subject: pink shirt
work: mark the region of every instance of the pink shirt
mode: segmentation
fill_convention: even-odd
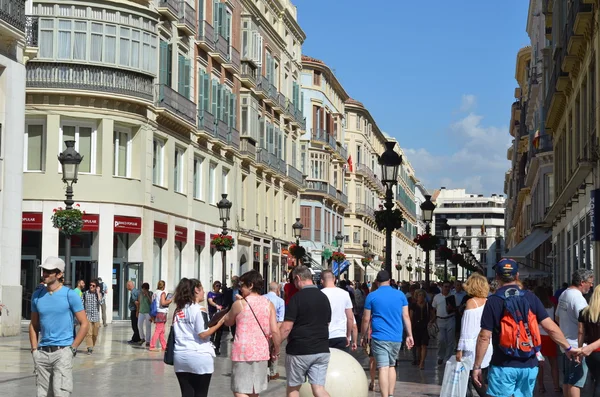
[[[236,317],[236,331],[231,354],[231,361],[243,361],[247,362],[258,361],[266,361],[270,358],[268,342],[264,334],[270,337],[270,301],[266,298],[262,296],[248,296],[245,301],[242,300],[243,309]],[[256,319],[251,310],[248,305],[252,306]]]

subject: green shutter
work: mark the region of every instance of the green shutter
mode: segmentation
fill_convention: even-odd
[[[187,99],[190,99],[190,92],[191,86],[190,88],[191,76],[191,62],[189,59],[185,59],[184,62],[184,90],[185,94],[184,94]]]
[[[214,0],[213,3],[213,25],[215,37],[215,39],[218,31],[218,12],[220,5],[220,4],[219,0]]]
[[[168,62],[168,43],[160,39],[160,49],[159,72],[159,84],[166,84],[168,80],[168,70],[167,66]]]
[[[212,86],[211,104],[212,112],[213,116],[215,116],[215,123],[217,119],[217,93],[218,89],[217,82],[215,79],[211,80]]]
[[[198,83],[198,98],[197,102],[198,108],[200,112],[205,109],[204,108],[204,96],[205,94],[203,81],[204,83],[204,77],[206,73],[201,69],[199,69],[198,76],[197,85]]]
[[[237,114],[236,99],[235,93],[232,93],[230,97],[230,119],[229,124],[231,128],[236,128],[236,118]]]
[[[231,32],[231,14],[227,13],[225,8],[224,6],[225,21],[226,19],[225,28],[224,26],[225,30],[223,37],[225,37],[228,43],[231,43],[230,30]]]
[[[166,63],[167,69],[167,80],[165,84],[170,87],[172,86],[172,44],[168,44],[168,47],[166,60],[167,64]]]
[[[230,95],[228,90],[223,87],[223,96],[222,100],[223,104],[223,118],[225,123],[229,124],[229,95]]]
[[[270,73],[271,71],[270,66],[270,62],[271,58],[269,53],[266,53],[266,78],[269,82],[271,81],[271,77]]]
[[[205,73],[203,77],[203,82],[202,80],[203,85],[204,99],[203,109],[207,111],[211,110],[210,109],[210,80],[209,75]]]
[[[184,59],[183,55],[179,54],[178,57],[178,87],[177,89],[180,94],[184,95],[184,87],[185,89],[184,80],[185,58]]]

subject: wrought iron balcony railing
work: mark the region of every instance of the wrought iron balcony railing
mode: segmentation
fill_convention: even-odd
[[[240,152],[244,155],[246,155],[255,160],[257,152],[256,147],[253,143],[253,142],[247,139],[242,139],[240,143]]]
[[[355,212],[361,214],[374,218],[375,217],[374,210],[374,209],[365,204],[359,204],[357,203],[353,206],[355,206]]]
[[[180,4],[178,0],[158,0],[158,9],[161,13],[162,12],[166,11],[171,13],[176,19],[179,15]]]
[[[200,45],[204,44],[207,48],[211,49],[215,49],[215,44],[214,37],[215,39],[214,29],[212,25],[205,21],[202,21],[198,29],[196,36],[197,41]]]
[[[30,47],[38,47],[38,43],[39,21],[39,17],[35,16],[26,16],[25,33],[26,45]]]
[[[196,21],[195,12],[192,6],[191,6],[184,0],[180,0],[179,4],[178,23],[179,25],[183,26],[192,33],[192,34],[196,32]]]
[[[174,114],[189,122],[194,125],[196,125],[196,116],[197,112],[196,104],[185,97],[170,87],[164,84],[157,84],[156,87],[157,92],[156,99],[156,108],[164,108],[170,111]]]
[[[0,0],[0,19],[8,23],[20,31],[25,32],[26,27],[25,6],[26,0]]]
[[[210,135],[214,137],[215,133],[214,116],[209,112],[205,110],[200,110],[198,113],[198,129],[206,132]]]
[[[304,183],[304,177],[301,171],[300,171],[291,165],[287,165],[287,176],[291,179],[297,184],[299,185],[303,185]]]
[[[537,154],[545,152],[549,152],[553,150],[553,147],[552,136],[544,134],[536,138],[535,137],[532,144],[533,146],[533,154]]]
[[[100,92],[104,93],[125,95],[139,98],[152,102],[153,98],[153,78],[143,74],[127,70],[98,66],[75,64],[38,62],[31,61],[26,64],[26,84],[28,88],[65,89]]]

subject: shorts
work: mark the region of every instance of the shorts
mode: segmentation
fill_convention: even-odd
[[[250,362],[242,361],[233,361],[232,364],[231,390],[235,393],[248,394],[259,393],[268,389],[268,361],[254,361]]]
[[[555,342],[547,335],[541,335],[541,354],[546,357],[557,357],[558,353],[557,350],[557,346]]]
[[[376,361],[377,368],[386,367],[394,367],[401,347],[401,342],[383,341],[373,339],[372,341],[371,350]]]
[[[585,360],[580,363],[575,362],[570,360],[566,355],[563,355],[563,384],[567,385],[571,385],[579,388],[583,388],[586,382],[588,369]]]
[[[530,368],[520,368],[506,367],[490,366],[487,379],[488,382],[487,395],[491,397],[532,397],[538,372],[538,367]]]
[[[285,365],[287,376],[287,386],[292,387],[301,386],[306,380],[307,375],[310,385],[315,385],[324,386],[326,381],[327,370],[330,358],[330,353],[317,353],[319,354],[299,355],[286,355],[286,361]]]

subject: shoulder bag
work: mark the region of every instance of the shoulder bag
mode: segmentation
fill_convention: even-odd
[[[264,331],[256,315],[248,301],[247,301],[245,297],[244,296],[244,300],[248,305],[258,325],[266,339],[268,343],[269,349],[269,360],[268,364],[270,368],[273,363],[272,358],[274,355],[275,346],[272,340]]]
[[[173,315],[172,323],[169,334],[163,360],[165,364],[170,365],[174,365],[174,354],[175,340],[174,321],[176,317],[177,309]]]

